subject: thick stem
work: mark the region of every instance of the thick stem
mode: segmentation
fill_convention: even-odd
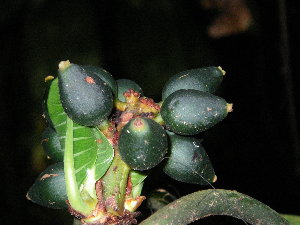
[[[124,204],[126,192],[127,183],[130,170],[129,166],[124,162],[122,160],[118,152],[116,151],[114,159],[109,169],[105,175],[102,179],[103,189],[103,195],[107,212],[116,215],[120,216],[123,214],[124,208]]]
[[[243,220],[245,223],[265,225],[275,224],[278,225],[289,225],[290,223],[273,210],[264,204],[248,196],[235,191],[216,189],[211,189],[193,193],[185,196],[167,205],[140,223],[140,225],[154,225],[188,224],[196,220],[210,216],[217,215],[225,215],[234,217]]]

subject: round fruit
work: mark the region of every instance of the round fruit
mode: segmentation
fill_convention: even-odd
[[[63,149],[61,147],[58,134],[56,132],[53,128],[49,127],[47,127],[44,131],[42,135],[42,145],[48,157],[53,160],[57,162],[63,161],[64,153]]]
[[[163,103],[161,109],[161,115],[168,129],[176,133],[186,135],[194,135],[206,130],[210,128],[222,120],[227,116],[228,112],[232,110],[232,104],[227,104],[225,100],[219,97],[213,95],[209,93],[195,90],[186,90],[182,89],[175,92],[169,96]]]
[[[110,73],[102,68],[94,66],[86,65],[82,65],[82,68],[86,70],[87,74],[91,74],[97,76],[102,79],[105,83],[107,83],[109,87],[110,87],[112,91],[115,96],[117,95],[117,85],[116,81]]]
[[[69,64],[65,62],[61,62],[59,72],[59,87],[61,102],[64,109],[67,114],[72,120],[81,125],[88,126],[94,126],[99,125],[102,121],[106,119],[111,112],[113,105],[113,101],[112,92],[109,86],[101,79],[97,76],[93,74],[88,74],[87,71],[80,66],[75,64]]]
[[[132,89],[137,92],[143,95],[143,92],[141,87],[135,82],[131,80],[125,79],[119,79],[118,81],[117,79],[118,93],[118,99],[123,102],[125,102],[126,101],[124,96],[123,94],[130,89]]]
[[[169,148],[170,154],[164,166],[163,170],[167,175],[176,180],[188,183],[192,183],[196,184],[205,185],[215,181],[216,177],[213,168],[204,148],[201,144],[202,140],[196,139],[191,137],[187,137],[174,134],[175,133],[168,132],[169,140]]]
[[[119,151],[122,159],[132,168],[136,170],[147,170],[154,167],[161,162],[168,149],[168,145],[167,136],[165,130],[157,123],[150,119],[146,118],[135,118],[130,120],[121,131],[119,139]]]
[[[178,90],[183,89],[190,89],[202,91],[212,93],[214,93],[221,83],[225,74],[221,67],[211,66],[213,67],[206,67],[195,69],[184,71],[177,74],[171,77],[163,88],[162,97],[163,100],[167,98],[171,94]]]
[[[57,209],[62,209],[67,208],[66,199],[67,201],[67,195],[65,187],[64,170],[62,161],[50,166],[44,171],[41,173],[35,182],[30,188],[26,196],[30,200],[35,203],[47,207]]]

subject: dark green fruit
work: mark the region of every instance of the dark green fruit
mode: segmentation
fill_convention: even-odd
[[[75,64],[63,65],[67,62],[61,62],[59,72],[59,88],[62,105],[65,111],[70,118],[77,123],[81,125],[88,126],[94,126],[99,125],[102,121],[106,119],[111,112],[113,105],[113,101],[112,92],[108,84],[101,79],[97,76],[93,74],[88,74],[87,71],[80,66]]]
[[[190,89],[202,91],[212,93],[214,93],[221,83],[226,72],[219,67],[211,66],[213,67],[206,67],[195,69],[184,71],[177,74],[171,77],[166,84],[163,89],[162,96],[163,101],[171,94],[178,90],[183,89]]]
[[[196,139],[191,137],[187,137],[174,134],[175,133],[168,132],[169,140],[169,148],[170,154],[164,166],[163,170],[167,175],[176,180],[188,183],[200,184],[201,185],[206,185],[217,180],[213,168],[204,148],[201,144],[202,140]]]
[[[118,93],[118,99],[123,102],[125,102],[126,101],[124,96],[123,94],[130,89],[132,89],[137,92],[143,95],[143,92],[141,87],[135,82],[131,80],[125,79],[119,79],[118,81],[117,79]]]
[[[61,147],[59,137],[55,130],[53,128],[49,127],[47,127],[44,131],[42,135],[42,145],[48,157],[53,160],[57,162],[63,161],[64,153],[63,149]]]
[[[213,95],[209,93],[195,90],[186,90],[182,89],[175,92],[169,96],[163,103],[161,109],[161,115],[168,129],[176,133],[186,135],[194,135],[206,130],[210,128],[225,118],[232,109],[232,104],[227,104],[225,100],[219,97]]]
[[[64,170],[62,161],[50,166],[44,171],[41,173],[35,182],[30,188],[26,196],[30,200],[35,203],[47,207],[57,209],[62,209],[67,208],[66,199],[67,201],[67,195],[65,187]]]
[[[86,65],[82,65],[83,69],[85,69],[87,73],[88,74],[92,74],[101,78],[104,82],[108,84],[108,85],[111,89],[114,95],[117,96],[117,85],[116,81],[110,73],[102,68],[94,66]]]
[[[125,125],[120,134],[119,141],[119,151],[122,159],[132,168],[136,170],[147,170],[154,167],[161,162],[163,158],[167,151],[168,145],[167,136],[165,130],[157,123],[150,119],[146,118],[133,118],[129,123]]]

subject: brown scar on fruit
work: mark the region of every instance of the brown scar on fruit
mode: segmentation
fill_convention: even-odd
[[[90,84],[95,84],[95,82],[93,78],[89,76],[88,75],[85,79],[86,82]]]
[[[42,180],[52,177],[58,176],[58,174],[45,174],[39,179]]]

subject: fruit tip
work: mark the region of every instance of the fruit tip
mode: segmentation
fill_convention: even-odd
[[[223,70],[221,66],[218,66],[218,68],[221,72],[224,77],[226,73],[226,72],[227,71]]]
[[[233,110],[233,104],[231,103],[227,103],[226,108],[227,108],[227,112],[232,112]]]
[[[69,60],[65,60],[67,61],[61,61],[58,66],[60,68],[58,69],[62,71],[63,70],[64,70],[70,66],[71,64]]]
[[[54,76],[50,75],[44,78],[44,82],[46,82],[50,81],[54,79]]]
[[[217,176],[215,175],[212,182],[215,183],[217,180]]]

